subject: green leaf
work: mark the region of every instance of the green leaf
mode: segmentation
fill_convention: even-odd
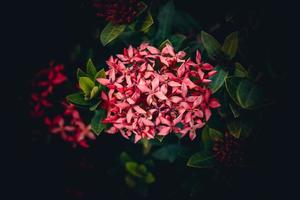
[[[203,45],[207,52],[209,57],[211,57],[213,59],[217,58],[218,56],[222,55],[221,46],[221,45],[213,36],[206,32],[202,31],[201,32],[201,40],[203,44]]]
[[[233,78],[227,78],[225,81],[225,83],[226,89],[229,95],[233,100],[235,103],[239,105],[239,104],[236,93],[237,89],[238,86],[241,80],[242,79],[235,77],[231,77]]]
[[[77,78],[79,82],[79,78],[82,77],[88,77],[88,74],[87,74],[82,70],[79,68],[77,70]]]
[[[206,125],[202,131],[201,136],[201,140],[203,144],[204,150],[207,152],[211,152],[213,143],[217,139],[223,139],[223,134],[219,131],[215,129],[211,128],[210,128],[207,126]]]
[[[110,23],[108,23],[102,31],[100,37],[101,43],[105,46],[109,43],[115,39],[125,30],[126,26],[127,25],[117,25]]]
[[[149,171],[144,179],[147,184],[150,184],[155,182],[155,178],[153,174],[150,172]]]
[[[178,51],[179,51],[181,47],[183,42],[186,38],[186,36],[181,34],[175,34],[174,36],[173,34],[170,38],[170,41],[177,52]]]
[[[106,128],[106,124],[102,124],[101,121],[106,117],[106,113],[105,110],[96,110],[93,117],[91,121],[91,129],[97,136]]]
[[[99,101],[97,102],[88,109],[91,111],[95,111],[98,107],[101,101]]]
[[[95,76],[95,80],[98,78],[105,78],[106,76],[105,71],[106,70],[102,69],[101,70],[97,72]]]
[[[215,161],[213,156],[209,155],[208,155],[204,152],[198,152],[194,154],[188,159],[187,166],[197,168],[210,168],[214,166],[215,165]]]
[[[246,79],[241,81],[237,88],[236,95],[240,106],[245,109],[252,109],[256,106],[261,103],[261,99],[262,93],[260,89],[257,85]]]
[[[96,96],[99,92],[100,90],[98,86],[94,86],[90,94],[89,99],[91,99],[95,97],[96,97]]]
[[[223,67],[219,66],[218,65],[215,69],[218,73],[211,78],[212,82],[209,85],[209,86],[212,90],[213,93],[217,92],[222,86],[224,83],[227,77],[228,73],[227,71],[223,70]]]
[[[79,106],[83,106],[84,107],[93,105],[93,102],[85,100],[84,95],[82,92],[78,92],[80,93],[76,93],[69,95],[66,97],[67,101],[71,103]]]
[[[124,163],[128,162],[132,160],[128,153],[124,152],[123,151],[120,155],[120,159],[121,163],[126,164]]]
[[[238,62],[236,62],[235,65],[235,69],[234,74],[236,77],[240,77],[243,78],[248,76],[248,71]]]
[[[240,115],[240,113],[236,105],[231,103],[229,105],[230,109],[234,116],[234,118],[238,118]]]
[[[97,72],[97,70],[93,63],[91,59],[88,59],[88,61],[86,67],[87,69],[86,70],[90,77],[94,77]]]
[[[238,32],[236,31],[228,35],[225,39],[224,43],[222,47],[223,52],[231,59],[235,57],[238,47]]]
[[[162,50],[166,45],[167,44],[171,45],[172,47],[173,45],[168,38],[167,40],[166,38],[166,40],[162,42],[159,46],[159,49]]]
[[[79,85],[81,89],[85,94],[89,94],[93,88],[94,88],[95,84],[89,77],[80,77],[79,80]]]
[[[171,163],[174,162],[178,154],[182,148],[179,144],[171,144],[162,147],[152,153],[152,156],[157,159],[160,160],[167,160]]]
[[[147,12],[147,15],[144,21],[141,26],[140,31],[144,32],[146,33],[153,24],[154,22],[152,16],[150,12]]]
[[[139,166],[138,163],[134,162],[126,162],[125,167],[127,171],[128,172],[132,175],[136,177],[141,177],[139,178],[143,177],[143,174],[139,172],[138,167]]]
[[[175,11],[175,7],[173,3],[173,1],[170,1],[164,5],[160,10],[158,14],[158,28],[156,36],[156,40],[160,41],[164,40],[170,35],[172,28],[172,24]]]
[[[241,125],[240,120],[235,120],[231,121],[231,122],[227,124],[227,128],[230,134],[236,138],[238,139],[240,136],[241,132],[242,128],[241,130]]]

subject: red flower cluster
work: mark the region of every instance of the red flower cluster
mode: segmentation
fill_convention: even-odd
[[[33,83],[33,89],[34,91],[31,95],[31,101],[32,105],[31,116],[38,118],[42,118],[44,123],[49,129],[51,133],[60,135],[63,140],[73,143],[75,145],[77,144],[83,147],[88,147],[87,140],[85,139],[95,139],[95,137],[90,130],[90,126],[85,125],[81,118],[79,113],[73,105],[68,105],[64,102],[65,94],[57,94],[55,88],[63,85],[67,80],[67,78],[63,72],[64,66],[60,64],[56,65],[52,62],[51,62],[49,67],[40,71],[35,77]],[[55,109],[51,108],[55,107]]]
[[[196,62],[186,57],[186,53],[183,50],[176,53],[171,45],[167,44],[161,51],[147,43],[143,43],[137,49],[130,46],[115,58],[111,56],[107,62],[109,69],[106,73],[107,78],[98,78],[99,83],[105,86],[109,89],[107,93],[102,92],[101,97],[104,103],[103,106],[107,111],[107,117],[101,122],[112,124],[112,127],[106,131],[112,134],[119,132],[127,139],[134,133],[135,143],[142,138],[153,139],[156,135],[165,136],[171,133],[177,133],[183,136],[188,133],[192,141],[196,136],[196,129],[202,128],[211,116],[211,108],[216,108],[220,106],[219,102],[215,98],[211,98],[211,90],[207,85],[212,81],[208,78],[217,73],[212,65],[201,60],[201,55],[198,50],[196,54]]]
[[[95,0],[93,1],[93,5],[97,10],[97,16],[99,16],[103,17],[108,21],[113,23],[114,24],[128,24],[132,22],[139,13],[145,6],[140,0]]]

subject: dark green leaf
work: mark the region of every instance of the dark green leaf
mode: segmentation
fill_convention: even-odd
[[[82,77],[88,77],[88,74],[87,74],[82,70],[79,68],[77,70],[77,78],[79,82],[79,78]]]
[[[162,147],[152,153],[152,156],[157,159],[160,160],[168,160],[170,162],[174,162],[179,152],[182,148],[179,144],[171,144]]]
[[[170,34],[172,29],[172,23],[174,15],[175,9],[173,2],[174,1],[170,1],[164,5],[160,10],[158,16],[158,28],[156,36],[156,40],[158,41],[162,41],[166,39]]]
[[[161,50],[166,46],[164,45],[169,44],[173,46],[173,44],[169,41],[171,40],[166,39],[166,40],[162,42],[159,46],[159,49]]]
[[[228,35],[225,39],[224,43],[222,47],[223,52],[231,59],[235,57],[238,47],[238,32],[236,32],[238,31],[234,32]]]
[[[227,124],[227,128],[230,134],[236,138],[238,139],[240,136],[241,132],[242,128],[241,130],[241,125],[240,120],[235,120],[231,121],[231,122]]]
[[[144,32],[146,33],[153,24],[154,22],[152,16],[150,12],[147,12],[146,18],[145,19],[141,26],[140,31]]]
[[[132,175],[136,177],[140,177],[141,179],[143,176],[143,174],[139,171],[138,167],[139,167],[138,163],[134,162],[126,162],[125,167],[128,172]]]
[[[237,89],[238,86],[241,80],[240,78],[233,77],[231,78],[227,78],[225,81],[225,83],[226,89],[229,95],[234,101],[235,103],[239,104],[236,93]]]
[[[106,113],[105,110],[96,110],[94,114],[94,116],[91,121],[91,128],[93,132],[97,135],[98,135],[106,128],[106,124],[102,124],[101,121],[106,117]]]
[[[181,34],[174,34],[176,35],[172,35],[170,38],[170,42],[171,42],[173,46],[176,51],[179,51],[181,47],[183,42],[186,38],[187,37]]]
[[[153,174],[150,172],[149,171],[144,179],[147,184],[150,184],[155,182],[155,178]]]
[[[252,109],[259,104],[260,104],[262,94],[260,88],[250,81],[248,80],[242,80],[239,84],[237,88],[236,95],[240,106],[245,109]]]
[[[95,111],[98,107],[100,103],[100,101],[97,102],[88,109],[91,111]]]
[[[108,23],[102,31],[100,37],[101,42],[103,45],[104,46],[106,45],[115,39],[125,30],[126,26],[127,25],[115,25],[111,23]]]
[[[218,73],[211,78],[212,82],[209,84],[211,85],[209,85],[212,90],[213,93],[217,92],[222,86],[224,83],[227,77],[228,73],[229,72],[227,72],[222,68],[224,67],[218,66],[214,69],[218,71]]]
[[[187,166],[197,168],[210,168],[214,166],[215,165],[215,161],[213,156],[209,155],[208,155],[204,152],[198,152],[194,154],[188,159]]]
[[[66,97],[67,101],[76,105],[85,107],[88,106],[92,106],[93,104],[93,102],[91,101],[86,101],[84,98],[84,94],[81,92],[77,93],[76,93],[69,95]]]
[[[204,150],[207,152],[211,152],[213,143],[217,139],[221,139],[223,138],[223,134],[219,131],[215,129],[210,128],[207,126],[206,125],[202,131],[201,136],[201,141],[203,144]]]
[[[229,105],[230,109],[234,116],[234,118],[238,118],[240,115],[240,113],[236,105],[231,103]]]
[[[242,78],[247,77],[248,73],[247,71],[240,63],[236,62],[235,65],[235,69],[234,74],[236,77],[240,77]]]
[[[203,31],[201,31],[201,40],[208,54],[208,56],[212,58],[213,59],[217,58],[217,57],[222,55],[221,46],[221,44],[211,35]]]

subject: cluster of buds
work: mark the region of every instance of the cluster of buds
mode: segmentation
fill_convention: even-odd
[[[113,23],[114,24],[127,24],[131,23],[140,12],[142,10],[146,7],[145,6],[140,0],[95,0],[93,1],[93,5],[97,10],[97,16],[100,16],[104,18],[108,21]]]
[[[186,54],[183,50],[176,53],[174,49],[171,45],[167,44],[161,51],[147,43],[143,43],[137,48],[130,47],[124,49],[123,54],[117,54],[115,58],[112,55],[106,62],[109,68],[106,72],[106,78],[98,78],[97,81],[108,88],[107,92],[102,91],[101,98],[103,102],[102,106],[107,112],[107,117],[101,122],[113,125],[106,131],[111,134],[121,133],[123,137],[128,139],[133,133],[135,142],[143,138],[152,139],[157,136],[165,136],[171,133],[176,133],[182,136],[188,134],[192,141],[196,136],[196,130],[202,128],[211,116],[211,109],[219,107],[220,105],[217,99],[211,97],[212,92],[208,86],[211,81],[209,78],[217,73],[212,65],[202,61],[200,52],[197,50],[195,61],[190,58],[186,58]]]
[[[235,138],[227,132],[225,132],[225,136],[223,140],[219,139],[215,139],[217,140],[214,142],[213,150],[216,160],[217,160],[222,164],[227,167],[237,166],[236,165],[240,163],[241,163],[243,156],[242,146],[240,141],[239,140]]]
[[[55,65],[54,62],[51,62],[49,67],[42,70],[35,75],[33,82],[33,91],[31,95],[31,103],[32,105],[31,114],[33,117],[43,119],[43,123],[47,126],[50,132],[54,134],[60,135],[63,140],[73,143],[73,146],[77,144],[83,147],[88,147],[87,139],[95,139],[95,137],[90,130],[90,126],[85,124],[79,114],[74,105],[68,105],[64,102],[65,94],[57,94],[57,90],[56,90],[58,86],[64,86],[67,80],[67,78],[64,72],[64,66],[60,64]]]

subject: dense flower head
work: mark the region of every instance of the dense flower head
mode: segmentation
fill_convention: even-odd
[[[107,92],[102,91],[101,96],[103,108],[107,110],[107,117],[101,122],[113,125],[106,131],[112,135],[119,132],[127,139],[133,134],[135,142],[143,138],[151,139],[157,136],[165,136],[171,133],[176,133],[182,136],[188,134],[192,141],[196,136],[196,130],[204,126],[211,116],[211,109],[219,107],[220,105],[217,99],[211,97],[212,93],[208,85],[211,81],[209,78],[217,73],[212,65],[202,61],[200,52],[197,50],[195,61],[187,57],[186,52],[182,51],[176,52],[172,46],[167,43],[161,51],[147,43],[143,43],[137,48],[130,46],[124,49],[123,54],[117,54],[116,57],[111,56],[106,62],[109,68],[106,72],[106,78],[98,78],[97,81],[108,88]]]
[[[93,0],[93,5],[97,10],[97,16],[99,16],[103,17],[108,21],[113,23],[114,24],[130,24],[145,6],[140,0]]]

